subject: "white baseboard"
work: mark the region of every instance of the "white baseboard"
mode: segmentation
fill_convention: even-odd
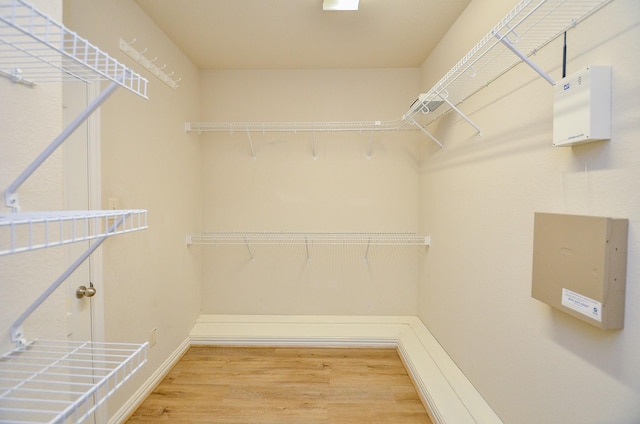
[[[114,415],[109,418],[108,424],[118,424],[124,422],[138,407],[160,382],[179,360],[191,345],[189,337],[187,338],[177,348],[132,396]]]
[[[396,347],[424,402],[430,410],[436,424],[503,424],[499,418],[418,318],[414,316],[276,316],[254,315],[200,315],[190,335],[191,345],[252,345],[330,347],[352,347],[356,346],[379,347]]]

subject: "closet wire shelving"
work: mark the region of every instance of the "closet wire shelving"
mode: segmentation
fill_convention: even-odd
[[[117,343],[66,342],[43,340],[37,340],[0,357],[0,423],[31,423],[35,422],[58,423],[71,423],[81,422],[91,415],[109,396],[133,375],[146,361],[146,343],[142,345]]]
[[[444,115],[452,111],[457,113],[481,134],[480,128],[458,108],[460,104],[523,61],[552,85],[556,82],[530,59],[542,48],[613,0],[522,0],[449,71],[427,92],[419,95],[408,111],[397,120],[336,122],[185,122],[185,131],[198,133],[211,132],[246,133],[253,158],[257,158],[250,133],[368,132],[372,135],[381,131],[421,131],[441,147],[445,146],[426,127]],[[187,244],[203,244],[216,245],[245,244],[252,258],[251,244],[306,244],[308,249],[309,244],[376,244],[431,245],[429,236],[414,235],[415,238],[389,238],[379,233],[366,234],[262,233],[205,233],[197,235],[187,235]],[[316,159],[314,138],[313,154]],[[372,154],[369,146],[368,157]]]
[[[444,115],[452,111],[457,113],[481,135],[481,129],[458,108],[460,104],[518,64],[524,62],[551,84],[556,83],[547,73],[537,66],[531,58],[542,48],[608,3],[613,0],[522,0],[484,37],[437,82],[428,92],[421,94],[402,117],[396,120],[349,122],[187,122],[184,130],[188,132],[247,132],[328,132],[421,131],[442,148],[444,144],[425,128]]]
[[[147,80],[131,70],[77,34],[22,0],[1,0],[0,5],[0,70],[15,81],[25,80],[33,84],[49,82],[78,81],[90,82],[100,80],[109,80],[147,99]]]
[[[244,245],[247,249],[252,261],[255,260],[251,245],[304,245],[306,249],[307,261],[311,260],[310,247],[315,246],[366,246],[364,261],[368,261],[370,246],[420,246],[425,247],[431,245],[431,236],[414,233],[395,233],[377,232],[345,233],[331,232],[323,233],[313,232],[309,233],[297,232],[206,232],[199,234],[190,234],[186,236],[186,245],[212,245],[216,246],[233,245]]]
[[[0,256],[18,253],[63,245],[71,243],[94,240],[106,236],[123,234],[147,228],[147,210],[106,210],[104,211],[76,211],[42,212],[27,212],[16,214],[0,214]],[[112,224],[122,219],[122,224],[115,228],[111,228]]]
[[[89,240],[91,246],[15,321],[10,330],[11,339],[17,346],[14,350],[0,357],[0,423],[37,422],[61,423],[83,421],[121,385],[146,362],[147,344],[129,344],[90,342],[26,340],[20,326],[60,284],[109,237],[147,228],[147,211],[138,209],[126,210],[21,212],[17,190],[39,167],[117,88],[122,87],[143,98],[147,99],[147,80],[48,16],[22,0],[0,0],[0,76],[35,90],[38,84],[71,81],[93,82],[106,81],[110,83],[23,171],[4,191],[5,204],[13,213],[0,214],[0,256]]]

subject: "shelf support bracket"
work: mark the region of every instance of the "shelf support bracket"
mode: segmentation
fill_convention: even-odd
[[[318,157],[316,151],[316,144],[315,135],[315,131],[312,131],[312,149],[313,159],[317,161]]]
[[[87,120],[90,115],[102,105],[107,99],[119,86],[116,82],[113,82],[104,90],[57,136],[23,172],[9,185],[4,194],[5,201],[5,205],[11,208],[15,212],[20,212],[20,207],[16,191],[62,143],[81,125]]]
[[[436,94],[445,102],[459,115],[477,131],[478,136],[482,136],[481,129],[467,116],[448,99],[448,94],[444,95],[441,91]]]
[[[372,156],[374,132],[372,129],[370,132],[370,137],[369,144],[367,152],[367,159],[370,160]]]
[[[11,341],[15,343],[19,346],[24,345],[23,334],[21,330],[21,326],[28,317],[55,291],[81,264],[108,238],[124,221],[130,214],[126,214],[121,217],[107,230],[107,234],[97,239],[93,242],[89,248],[58,277],[17,319],[10,328],[10,333]]]
[[[434,136],[417,122],[414,118],[408,118],[410,119],[410,123],[417,126],[420,130],[433,140],[440,148],[444,147],[442,143]]]
[[[250,133],[250,129],[246,128],[246,132],[248,139],[249,144],[252,158],[253,158],[255,161],[256,157],[252,140]]]
[[[7,78],[14,83],[20,84],[26,86],[30,88],[34,88],[37,84],[25,79],[21,75],[21,71],[19,68],[15,68],[8,72],[0,69],[0,76]]]
[[[369,237],[366,248],[364,260],[365,264],[368,264],[368,255],[370,247],[371,242],[371,238]]]
[[[244,237],[244,242],[247,249],[251,258],[251,262],[255,262],[254,256],[250,248],[250,246],[248,242],[247,241],[246,237]]]
[[[524,62],[529,66],[543,78],[553,86],[556,82],[544,71],[528,58],[528,57],[515,47],[514,43],[509,40],[506,36],[507,35],[503,36],[499,33],[495,33],[495,37]]]

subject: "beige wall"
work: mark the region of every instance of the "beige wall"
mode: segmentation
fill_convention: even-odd
[[[614,80],[613,141],[565,149],[551,148],[551,87],[522,64],[465,103],[462,108],[482,127],[485,137],[478,140],[466,123],[451,113],[432,128],[447,145],[441,151],[419,134],[375,134],[372,159],[366,159],[370,134],[316,134],[317,161],[312,158],[312,134],[253,134],[256,159],[251,158],[246,134],[184,134],[184,121],[327,121],[395,119],[461,57],[514,5],[497,0],[474,0],[421,69],[198,72],[131,0],[99,1],[66,0],[65,24],[150,79],[149,101],[120,90],[102,108],[103,201],[117,197],[122,208],[149,208],[149,230],[107,240],[105,247],[105,332],[107,341],[146,342],[151,328],[158,328],[158,345],[149,351],[149,363],[108,405],[113,414],[185,339],[198,313],[295,314],[418,314],[475,386],[506,423],[630,423],[638,420],[640,330],[638,248],[640,200],[634,181],[640,181],[637,104],[639,61],[637,48],[639,7],[635,0],[617,0],[569,33],[569,72],[591,64],[612,64]],[[603,333],[530,298],[533,212],[537,211],[626,217],[630,219],[626,329]],[[372,248],[364,264],[364,248],[311,247],[309,264],[304,247],[253,247],[254,262],[245,247],[184,246],[184,234],[202,231],[420,231],[433,236],[434,244],[428,249]],[[8,139],[49,141],[60,130],[60,89],[49,85],[25,101],[37,116],[2,110],[0,117]],[[173,92],[117,50],[119,37],[137,42],[182,77],[181,86]],[[2,294],[16,300],[16,310],[0,308],[3,330],[28,300],[22,284],[51,279],[19,274]],[[58,188],[46,189],[52,198],[27,195],[43,188],[36,177],[21,192],[23,204],[39,208],[55,208],[63,202]],[[560,45],[556,42],[539,52],[534,60],[558,78]],[[52,308],[61,319],[33,322],[34,331],[64,333],[60,299]],[[27,161],[40,147],[1,142],[2,153]],[[52,158],[52,169],[41,177],[62,185],[61,159]],[[2,272],[36,271],[27,260],[15,265],[0,258]],[[0,79],[2,96],[23,96],[24,90]],[[0,182],[13,180],[13,170],[2,162]],[[39,128],[29,123],[53,119]],[[45,266],[37,272],[58,272]],[[57,265],[57,257],[42,260]],[[45,205],[30,203],[36,197]]]
[[[0,190],[4,191],[15,179],[62,130],[62,87],[60,83],[42,84],[35,88],[13,83],[5,78],[0,78],[0,126],[2,134],[0,141]],[[16,347],[9,340],[9,328],[18,317],[65,269],[65,253],[63,248],[55,248],[0,257],[0,329],[0,355]],[[22,211],[58,210],[63,208],[63,160],[61,151],[57,151],[18,189]],[[63,288],[52,295],[24,324],[24,332],[28,339],[60,337],[65,340],[67,331],[65,292]],[[34,4],[54,18],[61,16],[61,3],[40,1]],[[10,209],[4,207],[4,198],[2,198],[1,213],[9,213]]]
[[[158,344],[149,350],[149,362],[133,380],[118,391],[109,405],[110,414],[114,413],[132,394],[186,338],[200,310],[200,253],[186,248],[184,241],[185,234],[201,228],[201,179],[200,142],[184,133],[184,121],[198,116],[198,84],[197,71],[185,57],[132,1],[69,1],[65,2],[65,24],[144,76],[149,79],[149,99],[145,100],[120,88],[101,109],[102,127],[102,185],[103,207],[107,208],[107,198],[118,198],[120,208],[143,208],[149,210],[149,230],[109,239],[104,246],[104,287],[105,333],[107,341],[143,342],[148,340],[151,329],[158,328]],[[167,71],[175,70],[175,76],[183,79],[175,92],[118,50],[118,42],[121,37],[129,41],[135,38],[138,49],[148,48],[150,55],[167,64]]]
[[[552,87],[525,65],[518,66],[463,104],[462,108],[482,129],[485,137],[478,139],[469,125],[453,113],[434,126],[446,145],[441,151],[427,145],[423,152],[420,177],[420,229],[432,234],[434,242],[427,255],[420,285],[420,317],[505,423],[631,423],[640,421],[640,362],[637,354],[640,349],[640,270],[639,266],[640,196],[637,183],[640,179],[640,118],[637,105],[640,65],[637,42],[640,37],[640,4],[633,0],[615,1],[568,33],[569,75],[590,64],[607,64],[613,67],[613,140],[570,148],[552,148]],[[629,218],[630,222],[625,327],[622,331],[601,331],[530,298],[533,222],[535,211]],[[438,63],[446,62],[450,68],[505,14],[503,1],[473,1],[422,68],[426,88],[443,74]],[[561,77],[561,39],[541,50],[533,59],[555,78]]]
[[[417,164],[418,142],[416,134],[374,133],[371,159],[366,159],[371,133],[315,133],[317,160],[313,159],[313,133],[251,134],[257,159],[252,159],[247,135],[242,131],[234,134],[203,134],[204,178],[204,229],[210,231],[307,232],[413,232],[417,230],[418,169]],[[224,247],[196,246],[204,253],[203,313],[282,314],[416,314],[418,262],[425,249],[371,247],[368,264],[363,261],[367,247],[310,247],[310,263],[304,245],[295,247],[253,246],[254,262],[245,246]],[[246,71],[208,71],[201,74],[203,121],[335,121],[396,119],[414,99],[418,89],[419,73],[418,69],[390,69],[382,70]]]

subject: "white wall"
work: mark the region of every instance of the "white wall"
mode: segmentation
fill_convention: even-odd
[[[176,349],[187,337],[200,311],[200,253],[186,248],[184,235],[201,228],[201,175],[200,142],[184,133],[184,122],[198,117],[198,74],[196,69],[139,8],[132,0],[103,1],[69,0],[65,2],[65,24],[122,62],[149,79],[149,99],[145,100],[122,89],[118,90],[101,109],[102,129],[102,182],[103,208],[110,197],[118,199],[120,209],[141,208],[149,210],[149,230],[109,239],[104,246],[104,287],[105,335],[107,341],[146,342],[153,327],[158,329],[158,344],[149,350],[149,362],[134,378],[118,391],[109,405],[110,414],[114,413],[131,395]],[[179,88],[174,91],[120,51],[118,46],[119,38],[130,41],[136,38],[135,47],[141,50],[146,47],[150,57],[167,64],[167,72],[174,70],[176,78],[182,77]]]
[[[204,178],[204,231],[308,232],[413,232],[417,231],[418,189],[418,144],[416,134],[377,133],[374,137],[371,159],[366,159],[371,135],[367,133],[315,133],[317,161],[313,159],[313,133],[251,134],[257,159],[252,158],[247,134],[240,133],[203,134]],[[416,314],[418,262],[423,253],[416,249],[371,247],[368,264],[363,261],[367,247],[311,247],[309,264],[305,247],[253,247],[254,262],[245,246],[224,247],[192,246],[204,253],[203,313],[283,314]],[[252,71],[202,71],[202,116],[204,121],[341,121],[397,119],[416,97],[419,80],[419,69],[384,69],[374,70]]]
[[[2,133],[0,140],[0,190],[4,191],[18,176],[62,130],[62,87],[60,83],[40,84],[35,89],[14,83],[5,78],[0,78],[0,126]],[[0,355],[14,348],[9,337],[9,327],[27,308],[66,268],[64,248],[56,248],[0,257]],[[57,151],[18,189],[22,211],[58,210],[63,208],[63,160],[61,151]],[[24,333],[30,339],[59,337],[66,340],[67,330],[65,292],[63,288],[52,295],[24,324]],[[47,2],[41,1],[34,4],[55,19],[61,16],[61,2]],[[10,209],[4,207],[4,197],[0,209],[1,213],[9,213]],[[3,240],[7,240],[8,233],[3,233]]]
[[[570,148],[552,148],[552,87],[525,65],[518,66],[463,104],[462,108],[482,129],[485,137],[478,139],[470,126],[452,113],[433,128],[446,144],[442,151],[425,144],[420,171],[420,228],[433,235],[433,244],[427,255],[420,284],[420,317],[505,423],[612,423],[627,424],[640,422],[640,309],[640,261],[640,193],[637,187],[640,180],[640,117],[638,109],[640,58],[636,44],[640,38],[640,4],[634,0],[616,0],[568,33],[568,74],[594,63],[613,66],[613,140]],[[535,211],[629,218],[630,223],[625,328],[619,331],[601,331],[530,298],[533,222]],[[422,68],[425,90],[474,45],[507,11],[502,1],[473,1]],[[555,78],[561,77],[561,40],[557,40],[537,53],[533,60]]]

